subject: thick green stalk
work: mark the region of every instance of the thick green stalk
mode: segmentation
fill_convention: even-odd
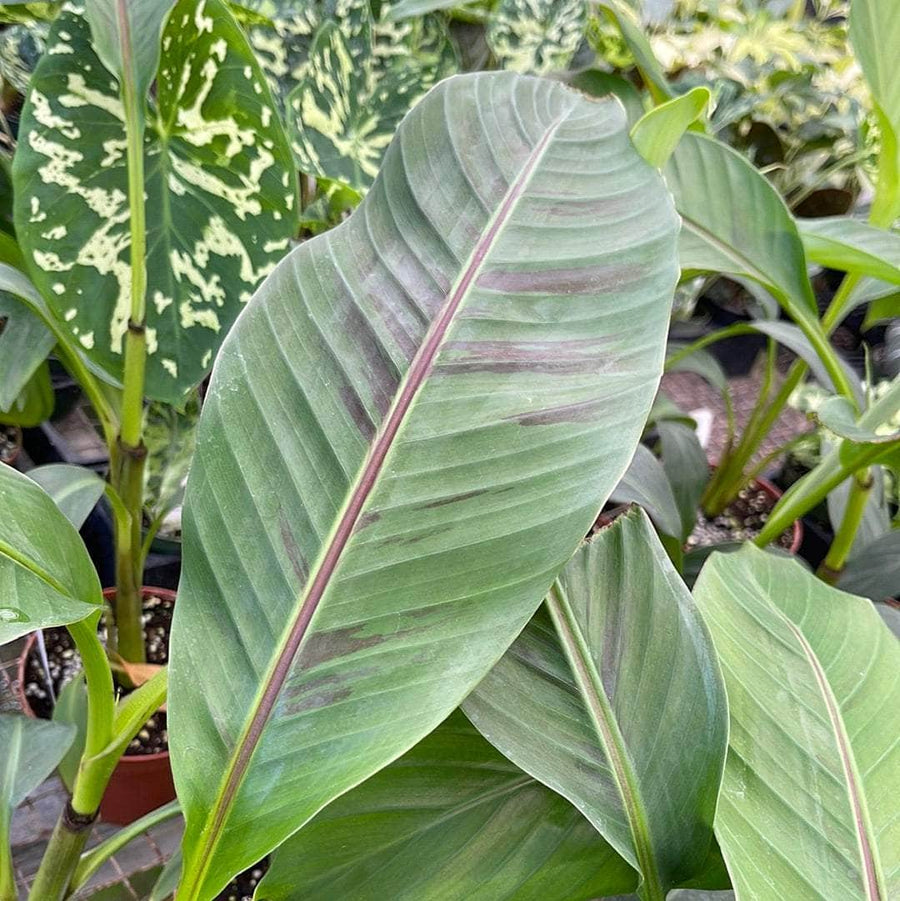
[[[141,516],[143,504],[143,486],[146,450],[143,444],[133,449],[120,442],[118,449],[119,466],[115,481],[118,494],[127,516],[116,516],[116,597],[115,601],[116,645],[119,654],[130,662],[144,662],[145,656],[142,616],[142,595]]]
[[[836,583],[844,568],[856,538],[857,533],[864,516],[866,507],[874,485],[872,470],[868,468],[854,472],[844,515],[825,558],[817,573],[820,578],[830,584]]]
[[[17,901],[17,890],[15,882],[11,849],[10,844],[10,812],[3,804],[0,808],[0,901]]]
[[[102,764],[102,752],[112,741],[115,712],[112,676],[104,649],[97,636],[95,616],[71,625],[69,629],[82,660],[88,695],[88,714],[84,750],[76,780],[74,795],[61,814],[44,854],[29,896],[30,901],[56,901],[65,897],[71,877],[74,872],[96,816],[99,805],[113,767]]]
[[[123,69],[121,92],[125,116],[130,224],[131,307],[125,344],[122,411],[116,456],[118,460],[113,483],[130,517],[129,528],[116,528],[116,587],[115,614],[119,653],[129,662],[144,662],[145,654],[141,616],[142,612],[140,551],[141,545],[140,529],[143,504],[143,471],[146,454],[142,439],[143,425],[143,403],[147,349],[145,329],[146,305],[146,242],[143,140],[144,133],[143,98],[138,97],[130,60],[131,44],[127,16],[119,16],[122,33]]]
[[[831,491],[839,485],[854,472],[865,468],[884,454],[884,447],[873,445],[856,456],[850,465],[834,466],[826,475],[813,470],[797,482],[782,496],[759,535],[753,540],[757,546],[763,547],[773,541],[796,520],[801,518],[825,499]]]
[[[79,860],[90,833],[96,815],[85,817],[78,814],[67,804],[55,827],[29,894],[29,901],[62,901],[67,895],[69,882]]]

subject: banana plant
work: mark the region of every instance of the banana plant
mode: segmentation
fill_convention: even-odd
[[[501,73],[459,77],[443,82],[404,119],[365,202],[346,224],[298,247],[271,276],[225,343],[206,399],[184,504],[184,568],[172,635],[169,716],[173,770],[186,821],[180,899],[209,899],[239,870],[277,846],[333,799],[413,746],[453,710],[519,632],[592,522],[631,456],[655,391],[674,279],[677,220],[660,177],[635,151],[619,104],[591,102],[555,83]],[[249,430],[255,437],[253,459],[237,459],[229,448]],[[209,665],[210,640],[222,665]]]

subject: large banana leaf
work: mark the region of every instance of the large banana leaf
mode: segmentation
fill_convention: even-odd
[[[402,123],[364,205],[342,226],[302,245],[268,278],[223,349],[204,409],[185,502],[183,575],[172,638],[170,711],[174,772],[186,816],[185,879],[178,901],[209,897],[235,872],[279,844],[328,802],[396,758],[442,721],[498,658],[529,618],[629,463],[660,376],[670,298],[677,273],[674,210],[661,180],[631,147],[620,105],[592,102],[556,83],[494,72],[443,81]]]
[[[599,835],[573,806],[510,763],[479,735],[462,714],[455,713],[407,754],[328,807],[307,826],[278,849],[256,894],[267,901],[373,901],[585,901],[631,890],[637,881],[633,870]]]
[[[0,466],[0,577],[0,645],[40,628],[76,622],[96,612],[102,602],[101,589],[95,570],[77,531],[52,500],[36,482],[7,466]]]
[[[886,901],[900,896],[900,832],[896,788],[900,779],[900,726],[895,712],[900,708],[900,647],[869,601],[835,590],[811,575],[799,563],[747,546],[738,553],[713,555],[704,567],[693,593],[709,625],[724,672],[731,720],[729,751],[716,820],[716,833],[739,899],[860,899]]]
[[[667,890],[701,871],[710,849],[713,820],[727,742],[727,709],[725,691],[708,633],[683,582],[679,578],[645,515],[635,508],[602,531],[575,555],[550,591],[545,606],[467,700],[462,707],[484,736],[521,768],[571,800],[642,877],[639,893],[643,898],[663,899]]]
[[[245,302],[287,249],[296,218],[292,156],[263,77],[247,42],[222,0],[178,0],[164,29],[155,95],[147,100],[145,152],[147,244],[147,395],[160,400],[176,401],[209,370],[213,355]],[[118,83],[93,51],[86,19],[64,10],[52,26],[50,47],[35,71],[22,116],[14,169],[16,230],[36,285],[59,319],[76,337],[87,356],[116,378],[121,378],[123,343],[131,304],[130,229],[125,129]]]
[[[663,172],[683,220],[680,242],[681,269],[719,272],[752,278],[772,292],[794,317],[815,315],[816,303],[807,275],[803,245],[794,220],[782,199],[768,180],[737,152],[720,141],[689,131],[679,143]]]

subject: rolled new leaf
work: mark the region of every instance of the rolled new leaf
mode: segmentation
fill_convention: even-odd
[[[77,622],[97,612],[102,605],[101,588],[94,566],[77,531],[49,496],[36,482],[7,466],[0,466],[0,556],[0,646],[37,629]]]
[[[663,899],[668,890],[700,872],[707,859],[727,740],[727,710],[725,690],[708,633],[684,583],[676,573],[645,514],[635,507],[581,548],[564,570],[548,595],[545,606],[462,706],[484,736],[522,769],[571,800],[642,877],[638,893],[644,899]]]
[[[402,122],[366,201],[344,225],[300,246],[270,276],[224,345],[204,408],[185,501],[183,577],[173,626],[169,709],[175,777],[187,821],[180,901],[210,898],[234,873],[258,860],[334,799],[400,755],[440,723],[497,660],[529,618],[629,463],[660,377],[669,305],[676,277],[676,217],[661,178],[632,148],[619,104],[590,101],[556,83],[503,73],[456,77],[441,84]]]
[[[693,593],[711,631],[724,671],[730,710],[729,751],[716,819],[716,833],[738,897],[759,899],[812,898],[883,901],[900,896],[900,829],[895,788],[900,778],[900,730],[895,713],[900,706],[900,647],[869,601],[840,592],[817,579],[796,562],[747,546],[737,553],[712,555],[701,573]]]
[[[482,738],[461,713],[456,713],[398,760],[331,805],[274,853],[269,870],[257,890],[257,898],[269,901],[369,901],[388,898],[397,901],[585,901],[632,891],[637,880],[634,873],[572,805],[513,765]]]

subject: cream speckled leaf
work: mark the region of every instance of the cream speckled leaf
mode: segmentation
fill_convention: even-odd
[[[371,19],[368,0],[349,0],[342,19],[326,22],[316,33],[304,75],[287,99],[289,127],[293,148],[302,171],[343,182],[360,191],[371,186],[384,153],[404,115],[439,78],[454,71],[457,62],[445,34],[429,28],[423,21],[417,23],[384,21],[379,28]]]
[[[207,372],[218,346],[246,300],[287,249],[296,216],[294,175],[290,151],[263,77],[244,36],[221,0],[179,0],[165,26],[155,99],[148,103],[145,157],[147,220],[147,394],[154,399],[176,401]],[[91,48],[87,21],[66,11],[54,22],[47,51],[37,68],[23,113],[14,170],[17,232],[37,286],[56,314],[79,340],[88,357],[113,376],[120,378],[130,296],[130,242],[123,114],[116,79],[103,67]]]
[[[489,21],[487,32],[487,38],[492,51],[504,67],[517,71],[542,74],[565,69],[583,39],[587,21],[587,5],[585,0],[501,0]]]

